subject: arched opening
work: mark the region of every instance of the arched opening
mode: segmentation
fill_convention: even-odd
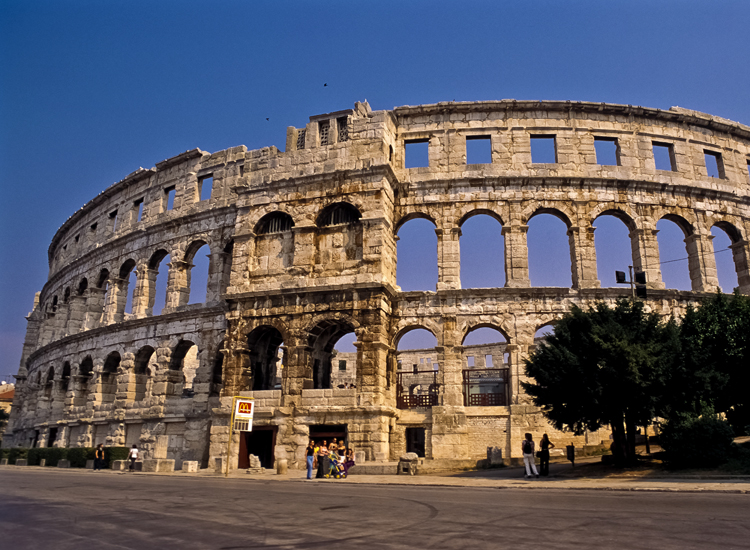
[[[504,240],[501,223],[493,216],[481,213],[472,215],[460,225],[460,279],[462,288],[497,288],[505,286]]]
[[[633,255],[629,228],[621,213],[614,211],[607,211],[596,218],[592,225],[595,227],[595,245],[598,277],[603,287],[617,287],[615,271],[628,271],[628,266],[633,265]]]
[[[134,402],[141,402],[147,395],[150,378],[155,369],[151,368],[156,366],[155,359],[154,348],[150,346],[144,346],[138,350],[135,356],[133,373],[135,378],[134,391]]]
[[[660,266],[664,288],[682,290],[691,290],[692,286],[688,264],[688,255],[685,240],[692,233],[692,229],[689,223],[681,217],[669,214],[658,221],[656,227],[658,231],[657,238],[659,248]]]
[[[356,223],[361,219],[361,214],[358,209],[349,203],[339,202],[330,205],[324,208],[319,215],[316,221],[316,225],[321,228],[336,225]]]
[[[199,365],[198,358],[198,348],[192,341],[186,340],[180,340],[172,353],[168,374],[168,380],[167,395],[179,395],[183,397],[190,398],[194,396],[194,390],[193,385],[197,369]]]
[[[280,389],[281,385],[283,369],[286,363],[282,335],[276,328],[269,326],[262,326],[253,330],[248,336],[248,344],[251,380],[250,387],[253,391]]]
[[[117,309],[118,317],[117,321],[122,319],[123,314],[128,313],[132,313],[133,299],[134,291],[136,286],[137,280],[135,267],[137,263],[132,259],[128,259],[121,267],[119,272],[120,286],[118,297],[118,307]]]
[[[738,275],[738,268],[745,263],[743,260],[744,252],[739,248],[733,253],[731,246],[736,243],[742,240],[739,232],[736,227],[726,222],[719,222],[711,228],[711,233],[714,238],[712,242],[714,251],[717,274],[720,286],[723,292],[729,293],[739,286]]]
[[[332,378],[333,360],[337,354],[336,345],[344,336],[353,332],[355,328],[346,321],[334,320],[327,320],[318,324],[309,332],[308,343],[311,353],[313,384],[313,389],[332,389]]]
[[[117,388],[117,372],[121,359],[120,355],[117,351],[113,351],[107,356],[102,370],[101,383],[101,389],[102,403],[110,403],[114,401]]]
[[[508,406],[510,397],[509,358],[507,351],[507,339],[496,327],[486,326],[478,326],[470,329],[465,336],[462,345],[463,397],[465,406]]]
[[[169,273],[169,268],[171,257],[166,250],[159,250],[151,256],[149,263],[149,269],[153,278],[153,282],[149,286],[149,302],[151,315],[160,315],[166,305]]]
[[[438,279],[437,237],[434,223],[430,220],[423,218],[416,218],[407,221],[398,228],[397,235],[397,254],[396,277],[397,285],[401,287],[402,291],[436,291]]]
[[[187,282],[189,289],[189,299],[188,303],[205,303],[207,296],[210,256],[211,251],[208,245],[202,241],[197,241],[190,246],[186,255],[186,261],[188,265],[188,270],[186,274]]]
[[[50,367],[45,377],[44,382],[44,396],[49,400],[52,396],[54,385],[54,368]]]
[[[529,275],[531,287],[572,287],[571,245],[567,233],[569,225],[563,218],[563,214],[541,211],[529,218],[527,237]]]
[[[77,385],[78,387],[75,393],[74,402],[74,406],[85,406],[87,401],[89,388],[93,370],[93,361],[90,356],[86,356],[82,361],[78,369],[77,380]]]
[[[284,212],[277,211],[269,213],[262,217],[256,225],[255,230],[256,235],[264,235],[272,233],[277,233],[290,231],[294,225],[294,221],[290,215]]]
[[[420,327],[413,327],[399,334],[396,345],[396,392],[397,408],[402,409],[428,408],[439,404],[439,386],[438,379],[440,367],[440,360],[437,349],[437,339],[431,331]]]
[[[357,362],[356,335],[353,331],[341,337],[335,344],[332,359],[331,387],[341,389],[351,389],[356,387],[356,368]]]
[[[69,385],[71,377],[71,367],[70,363],[66,361],[63,366],[61,377],[61,389],[64,394],[69,390]]]
[[[85,277],[81,279],[77,288],[77,294],[78,296],[82,296],[87,289],[88,287],[88,282],[86,278]]]
[[[64,291],[63,299],[63,303],[66,304],[68,303],[70,299],[71,291],[70,287],[66,287]]]
[[[224,343],[223,339],[217,347],[212,368],[210,396],[215,397],[220,395],[223,385],[223,374],[224,352]]]
[[[88,328],[92,328],[98,323],[102,323],[105,321],[106,307],[109,297],[110,290],[109,277],[109,272],[107,268],[101,269],[95,286],[102,291],[100,297],[97,301],[95,294],[89,309],[93,317],[91,324]]]

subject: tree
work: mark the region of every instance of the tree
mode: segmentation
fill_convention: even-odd
[[[750,385],[750,297],[735,292],[731,297],[719,293],[696,308],[689,307],[681,325],[682,359],[679,366],[680,381],[677,385],[685,391],[686,395],[670,394],[673,399],[672,409],[679,409],[685,401],[692,403],[692,410],[697,416],[708,410],[724,413],[738,435],[745,434],[750,424],[750,398],[748,392]]]
[[[679,356],[680,345],[678,325],[672,320],[664,323],[657,313],[645,313],[642,301],[619,300],[613,309],[604,303],[598,303],[586,311],[575,306],[556,324],[554,333],[541,343],[526,362],[526,373],[535,381],[522,386],[557,429],[568,428],[579,434],[585,429],[596,430],[605,425],[611,426],[614,442],[613,450],[616,462],[621,465],[635,458],[635,434],[637,426],[646,426],[663,411],[662,397],[666,392],[670,373]]]

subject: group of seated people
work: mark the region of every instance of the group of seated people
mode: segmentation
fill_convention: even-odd
[[[309,442],[307,450],[307,478],[312,479],[312,469],[317,468],[316,478],[324,478],[333,477],[335,478],[346,477],[350,468],[355,465],[354,451],[350,448],[346,448],[343,440],[339,442],[334,437],[329,444],[326,439],[316,443],[312,438]]]

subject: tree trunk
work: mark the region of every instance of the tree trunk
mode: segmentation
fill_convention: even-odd
[[[612,430],[613,444],[612,449],[616,465],[621,466],[625,466],[627,459],[627,451],[626,436],[624,428],[622,415],[610,422],[610,424]]]
[[[626,436],[627,444],[627,463],[632,464],[636,462],[635,442],[636,430],[637,430],[635,422],[630,414],[626,413],[626,428],[627,432]]]

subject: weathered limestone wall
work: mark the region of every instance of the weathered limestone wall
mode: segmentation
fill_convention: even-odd
[[[597,443],[607,432],[576,437],[554,432],[522,391],[523,365],[539,328],[554,322],[572,306],[617,300],[624,290],[602,288],[596,269],[594,222],[601,215],[614,215],[627,224],[634,268],[648,274],[648,309],[675,316],[719,286],[710,229],[717,226],[728,234],[741,293],[750,293],[750,127],[677,107],[666,111],[621,105],[503,100],[477,103],[444,103],[373,112],[365,101],[348,110],[315,116],[302,128],[287,128],[286,152],[270,147],[249,152],[243,145],[212,154],[195,149],[133,173],[100,194],[62,224],[49,247],[50,276],[30,312],[11,419],[3,444],[44,445],[139,444],[149,457],[199,461],[205,466],[226,454],[231,395],[256,397],[256,425],[273,438],[255,441],[298,468],[304,463],[304,446],[312,433],[344,427],[348,443],[374,461],[395,458],[406,449],[406,428],[423,428],[428,458],[482,458],[490,445],[502,447],[504,456],[519,456],[522,433],[549,433],[554,442]],[[476,214],[489,214],[503,226],[505,288],[461,289],[461,224]],[[571,288],[533,288],[529,278],[527,240],[528,222],[538,214],[553,214],[566,224],[571,258]],[[434,291],[402,292],[396,281],[398,229],[415,217],[430,220],[437,234],[438,282]],[[397,351],[399,339],[413,328],[426,328],[438,341],[428,359],[440,365],[426,391],[434,402],[419,409],[399,408],[398,376],[415,359]],[[692,292],[668,290],[662,281],[656,224],[661,218],[676,222],[684,232]],[[507,403],[489,406],[468,404],[463,379],[470,352],[478,369],[491,354],[493,367],[509,369]],[[196,253],[205,244],[210,248],[205,303],[189,304]],[[356,352],[342,390],[333,349],[339,337],[354,332]],[[505,337],[501,350],[463,346],[467,334],[478,327],[493,327]],[[491,163],[467,164],[466,139],[485,139],[491,149]],[[535,163],[530,142],[540,136],[554,139],[555,162]],[[428,166],[407,169],[407,145],[414,140],[428,142]],[[598,139],[613,145],[617,161],[612,166],[598,163],[595,145]],[[668,148],[672,169],[656,169],[654,145]],[[164,309],[155,315],[157,279],[168,281]],[[230,466],[237,467],[241,436],[235,435]],[[708,177],[706,155],[717,160],[718,177]]]

